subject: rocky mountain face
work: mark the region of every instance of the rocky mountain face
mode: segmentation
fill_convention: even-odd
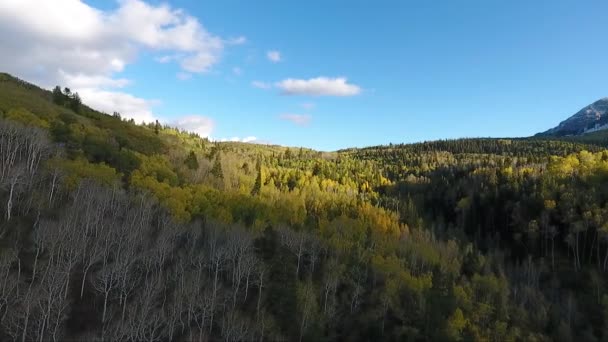
[[[604,129],[608,129],[608,97],[599,100],[583,108],[575,114],[567,119],[561,122],[558,126],[537,135],[553,135],[557,136],[578,135]]]

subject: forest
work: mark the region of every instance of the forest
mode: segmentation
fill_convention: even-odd
[[[50,92],[6,74],[0,76],[0,341],[514,341],[608,341],[608,139],[601,131],[585,137],[447,140],[320,152],[304,148],[213,141],[156,122],[145,124],[123,119],[121,113],[105,114],[89,108],[74,91],[59,86]]]

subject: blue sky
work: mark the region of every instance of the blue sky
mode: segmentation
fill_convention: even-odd
[[[188,71],[178,62],[159,63],[162,57],[172,56],[171,51],[139,47],[122,69],[105,72],[104,77],[129,80],[119,91],[145,100],[154,116],[168,122],[191,115],[207,118],[213,125],[208,132],[213,139],[255,137],[258,141],[328,150],[350,147],[462,137],[504,137],[527,136],[550,128],[591,102],[608,95],[608,46],[606,42],[608,1],[237,1],[195,1],[173,0],[167,2],[145,1],[149,7],[165,6],[196,19],[206,32],[225,41],[217,59],[202,71]],[[325,96],[306,95],[312,91],[296,90],[287,95],[280,82],[290,79],[306,82],[322,76],[335,87],[335,78],[344,78],[349,91],[338,96],[324,88]],[[86,6],[107,13],[117,11],[125,2],[85,1]],[[270,61],[268,51],[280,52],[280,61]],[[258,89],[251,84],[255,81],[262,82],[270,89]]]

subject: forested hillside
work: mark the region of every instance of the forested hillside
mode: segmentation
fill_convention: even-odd
[[[213,141],[157,123],[143,125],[88,108],[71,89],[56,88],[52,93],[2,73],[0,85],[0,340],[12,341],[279,341],[385,340],[390,341],[608,341],[608,154],[602,139],[465,139],[320,152],[308,149]]]

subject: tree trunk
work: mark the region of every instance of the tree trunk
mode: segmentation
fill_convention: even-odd
[[[580,267],[579,248],[579,233],[577,230],[576,234],[576,238],[575,247],[576,245],[575,254],[575,270],[578,271]]]
[[[211,306],[210,325],[210,331],[211,331],[213,327],[214,311],[215,313],[214,307],[215,309],[215,302],[217,291],[218,274],[219,270],[219,259],[216,263],[214,279],[214,284],[212,298]]]
[[[552,237],[551,240],[551,254],[552,266],[552,270],[556,269],[555,268],[554,261],[554,237]]]
[[[608,263],[608,248],[607,246],[606,251],[605,257],[604,259],[603,270],[606,271]]]
[[[11,217],[12,205],[12,199],[14,191],[15,183],[11,183],[11,185],[8,199],[7,204],[7,211],[6,218],[7,216],[7,221],[10,221]]]
[[[22,334],[22,342],[26,342],[26,338],[28,325],[29,321],[29,306],[26,313],[26,315],[24,325],[23,333]]]
[[[258,293],[257,307],[256,310],[256,320],[259,320],[260,309],[261,305],[262,294],[263,282],[263,271],[260,277],[260,281]]]
[[[90,267],[90,265],[84,268],[82,280],[81,285],[80,295],[80,299],[84,298],[83,297],[84,288],[87,274]]]

